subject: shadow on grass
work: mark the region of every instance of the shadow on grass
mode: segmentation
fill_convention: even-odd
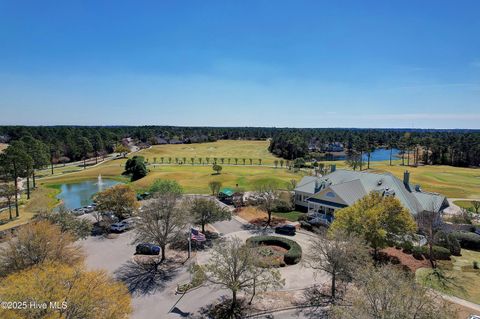
[[[179,268],[178,264],[167,261],[161,264],[153,262],[147,263],[137,263],[132,261],[128,261],[121,267],[115,271],[115,278],[125,283],[130,293],[134,295],[145,295],[154,293],[165,288],[167,283],[173,279],[178,274]]]

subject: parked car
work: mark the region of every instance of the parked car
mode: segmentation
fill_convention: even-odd
[[[116,222],[118,223],[113,223],[110,227],[110,231],[113,232],[123,232],[127,230],[127,224],[122,222]]]
[[[286,224],[288,225],[284,225],[275,227],[275,233],[287,235],[293,236],[296,234],[296,230],[295,226]]]
[[[136,254],[149,255],[159,255],[160,253],[161,248],[158,246],[153,244],[145,243],[141,243],[143,244],[138,244],[136,247]]]
[[[135,219],[131,218],[129,218],[115,223],[110,226],[110,230],[113,232],[122,232],[131,229],[135,226]]]

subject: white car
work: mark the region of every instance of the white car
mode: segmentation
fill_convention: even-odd
[[[110,230],[113,232],[122,232],[133,228],[138,220],[140,218],[136,217],[132,217],[113,224],[111,225]]]

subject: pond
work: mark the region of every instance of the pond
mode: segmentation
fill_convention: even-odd
[[[77,183],[70,183],[62,184],[60,188],[60,194],[56,197],[62,201],[66,208],[70,210],[82,207],[87,206],[93,203],[92,197],[98,192],[105,190],[105,189],[120,183],[120,182],[114,180],[106,179],[102,179],[100,175],[97,180],[90,180]]]
[[[380,148],[373,152],[372,151],[370,160],[371,162],[380,161],[385,161],[389,160],[390,156],[390,149]],[[325,160],[335,161],[342,160],[346,160],[346,155],[332,155],[327,157],[326,156]],[[396,149],[392,149],[392,160],[398,159],[400,155],[400,150]],[[367,154],[363,154],[363,160],[367,162],[368,158]]]

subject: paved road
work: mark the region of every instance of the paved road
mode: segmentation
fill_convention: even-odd
[[[233,218],[229,221],[225,221],[213,223],[212,226],[219,232],[225,234],[227,234],[243,230],[242,225],[243,227],[242,223],[241,223],[234,218]]]

